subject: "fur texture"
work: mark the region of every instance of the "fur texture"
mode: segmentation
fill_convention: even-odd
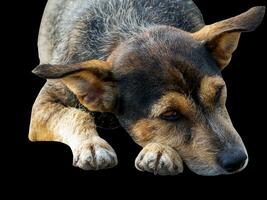
[[[240,15],[206,26],[199,11],[192,0],[49,0],[41,24],[38,44],[40,60],[40,65],[32,72],[47,80],[33,106],[29,135],[30,141],[58,141],[69,145],[73,153],[73,165],[86,170],[96,170],[112,167],[117,164],[117,156],[111,146],[99,136],[96,129],[97,123],[96,116],[106,111],[116,117],[121,125],[143,149],[137,157],[135,163],[137,169],[163,175],[174,175],[183,172],[183,161],[194,172],[201,175],[214,175],[235,173],[244,169],[248,161],[246,149],[232,123],[225,106],[226,96],[226,86],[220,71],[227,66],[238,44],[241,32],[253,31],[262,21],[265,11],[265,7],[255,7]]]

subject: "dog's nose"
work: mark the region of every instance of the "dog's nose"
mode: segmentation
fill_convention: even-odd
[[[240,169],[245,165],[247,158],[247,157],[246,153],[242,150],[234,148],[225,152],[220,153],[218,158],[218,162],[221,167],[225,170],[230,173],[234,172]]]

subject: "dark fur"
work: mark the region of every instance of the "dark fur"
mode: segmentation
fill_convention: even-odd
[[[177,32],[174,28],[162,27],[153,28],[149,33],[149,38],[141,36],[134,37],[130,43],[126,43],[121,47],[125,53],[120,56],[123,58],[116,58],[114,61],[114,74],[117,75],[116,79],[120,82],[119,87],[119,93],[122,97],[119,100],[119,114],[122,123],[127,120],[128,124],[124,124],[124,127],[141,118],[145,118],[148,112],[155,101],[167,91],[178,91],[183,94],[188,95],[193,95],[198,101],[196,93],[198,90],[201,79],[206,75],[211,76],[216,75],[221,76],[220,70],[217,67],[209,52],[205,49],[204,44],[198,43],[192,40],[187,41],[182,38],[187,37],[181,32]],[[120,71],[125,69],[126,66],[134,66],[134,70],[124,75],[120,75]],[[181,81],[177,85],[177,79],[182,79],[185,81]],[[177,77],[178,72],[182,77]],[[140,109],[142,112],[135,112]],[[131,49],[134,51],[126,50],[126,49]],[[153,50],[157,48],[157,52]],[[173,73],[170,71],[176,71]]]
[[[225,154],[235,160],[238,156],[244,160],[234,171],[240,170],[247,164],[247,154],[241,139],[234,128],[225,107],[226,88],[220,71],[229,63],[238,43],[240,33],[254,30],[262,21],[265,11],[264,7],[256,7],[238,16],[210,25],[205,25],[201,13],[191,0],[49,0],[40,29],[39,42],[39,52],[41,65],[34,69],[35,74],[48,80],[38,96],[33,108],[29,138],[33,141],[59,141],[70,145],[74,155],[74,165],[86,169],[99,169],[111,167],[117,164],[116,154],[110,146],[98,136],[94,119],[104,119],[98,112],[108,112],[114,114],[120,123],[143,149],[135,161],[137,169],[163,174],[176,174],[182,171],[182,160],[196,173],[204,175],[226,174],[233,172],[223,166],[223,158]],[[176,121],[166,120],[162,116],[170,111],[180,116]]]
[[[70,4],[74,1],[69,0],[67,1],[58,1],[58,3],[54,3],[54,9],[49,10],[47,14],[47,20],[49,25],[45,27],[42,34],[49,33],[50,42],[53,49],[50,63],[76,63],[92,59],[106,59],[115,47],[121,42],[136,34],[143,32],[144,28],[159,24],[173,26],[191,32],[195,32],[204,26],[204,24],[201,13],[191,0],[155,0],[151,1],[129,0],[120,1],[114,0],[82,0],[82,7],[77,7]],[[75,52],[72,52],[72,47],[75,48]],[[124,11],[119,13],[122,9]],[[73,4],[78,4],[78,2]]]

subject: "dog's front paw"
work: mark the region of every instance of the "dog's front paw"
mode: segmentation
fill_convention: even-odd
[[[74,150],[73,151],[73,165],[77,167],[81,168],[85,170],[97,170],[101,169],[114,167],[118,163],[116,154],[112,147],[104,140],[101,138],[97,136],[94,137],[84,142],[83,142]]]
[[[181,159],[177,152],[172,148],[171,147],[156,143],[151,143],[144,147],[142,151],[140,152],[135,161],[135,165],[138,170],[151,172],[155,174],[164,175],[175,175],[181,173],[183,170],[183,164]]]

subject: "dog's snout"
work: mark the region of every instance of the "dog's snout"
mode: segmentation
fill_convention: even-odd
[[[247,154],[242,150],[234,148],[235,149],[233,149],[220,153],[218,158],[218,162],[221,167],[226,171],[230,173],[237,171],[242,168],[245,164],[247,160]]]

